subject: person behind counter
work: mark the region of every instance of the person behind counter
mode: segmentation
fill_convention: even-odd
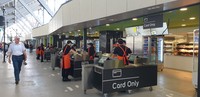
[[[67,43],[64,47],[63,49],[62,62],[62,67],[61,65],[62,69],[62,78],[63,76],[62,80],[65,81],[70,81],[70,79],[68,77],[69,73],[70,75],[71,63],[70,58],[71,54],[75,54],[78,53],[71,48],[72,42],[71,41],[67,41]]]
[[[89,63],[93,63],[92,62],[94,59],[96,52],[95,53],[95,48],[93,44],[94,43],[88,43],[88,46],[86,47],[88,47],[86,51],[88,52],[89,58]]]
[[[129,54],[133,53],[132,52],[130,48],[126,46],[126,42],[127,41],[123,40],[123,45],[127,47],[128,54],[126,55],[129,56]]]
[[[128,57],[127,56],[133,52],[130,50],[131,49],[126,46],[125,46],[124,42],[125,44],[124,40],[120,39],[118,39],[118,45],[119,46],[115,47],[113,54],[115,55],[112,57],[117,57],[118,60],[123,60],[124,64],[127,65],[129,64],[128,59]]]

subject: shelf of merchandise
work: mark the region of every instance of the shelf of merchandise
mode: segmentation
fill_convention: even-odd
[[[172,54],[174,50],[174,46],[173,42],[168,42],[164,41],[164,54]]]
[[[176,49],[178,53],[178,55],[185,56],[193,56],[193,52],[195,55],[198,55],[198,46],[192,47],[194,46],[193,43],[181,43],[177,44],[177,45]]]

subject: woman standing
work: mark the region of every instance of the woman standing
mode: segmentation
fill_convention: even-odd
[[[62,62],[62,67],[61,65],[62,69],[62,80],[65,81],[70,81],[70,78],[69,80],[68,76],[70,73],[71,66],[71,62],[70,58],[71,54],[76,53],[78,53],[71,48],[72,44],[72,42],[71,41],[67,41],[67,43],[64,47],[63,49]]]

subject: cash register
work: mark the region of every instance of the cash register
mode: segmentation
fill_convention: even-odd
[[[98,62],[98,65],[103,67],[106,60],[109,60],[109,57],[107,56],[102,56]]]

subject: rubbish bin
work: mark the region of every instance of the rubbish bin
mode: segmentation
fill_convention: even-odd
[[[84,94],[86,94],[86,90],[94,88],[93,87],[93,83],[92,85],[93,81],[93,70],[94,64],[89,64],[85,65],[82,65],[82,89],[84,90]]]

